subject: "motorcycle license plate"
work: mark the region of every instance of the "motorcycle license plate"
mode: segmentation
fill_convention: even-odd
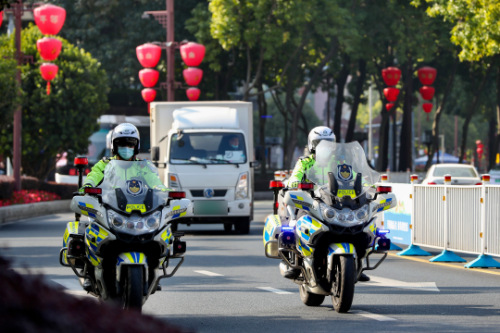
[[[194,201],[194,215],[208,215],[219,216],[228,214],[228,205],[227,201],[221,201],[208,200],[204,201]]]

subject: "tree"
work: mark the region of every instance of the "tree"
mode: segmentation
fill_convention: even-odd
[[[23,124],[22,133],[22,173],[44,180],[55,167],[56,161],[55,156],[64,152],[83,153],[87,150],[89,136],[98,129],[97,118],[108,108],[106,95],[108,87],[106,74],[96,59],[92,58],[90,54],[59,37],[63,44],[62,52],[54,63],[60,67],[57,77],[51,82],[52,90],[50,95],[46,95],[46,83],[42,78],[38,68],[42,61],[36,48],[36,41],[43,37],[36,26],[30,24],[29,28],[22,30],[22,50],[24,54],[33,56],[35,63],[22,66],[22,88],[25,93],[22,103],[22,120]],[[2,129],[2,138],[5,142],[0,148],[0,153],[12,157],[12,140],[9,136],[12,130],[11,121],[6,129]],[[14,34],[9,38],[3,35],[0,39],[0,52],[14,56]]]
[[[16,74],[18,69],[17,65],[17,61],[13,58],[11,53],[4,49],[0,49],[0,89],[2,97],[0,101],[0,131],[5,130],[8,123],[12,121],[13,115],[18,105],[21,101],[21,91],[18,83],[16,79]],[[6,138],[2,136],[0,139],[0,145],[4,145]]]

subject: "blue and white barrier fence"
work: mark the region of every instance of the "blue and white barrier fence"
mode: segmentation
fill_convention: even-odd
[[[377,222],[378,227],[390,230],[389,238],[396,243],[410,246],[397,254],[401,256],[431,256],[419,246],[443,250],[441,254],[430,259],[431,262],[467,262],[452,251],[477,254],[478,258],[464,266],[468,268],[484,268],[491,267],[500,268],[500,264],[491,257],[500,255],[500,185],[489,185],[489,175],[483,175],[483,185],[469,186],[451,186],[451,176],[445,176],[445,185],[417,185],[413,182],[418,177],[412,177],[412,184],[406,184],[388,183],[399,201],[396,208],[384,212]]]

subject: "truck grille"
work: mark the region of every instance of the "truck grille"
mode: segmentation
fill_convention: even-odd
[[[205,191],[203,190],[190,190],[192,196],[195,197],[204,197],[203,192]],[[227,191],[228,190],[222,190],[218,189],[220,190],[214,190],[214,197],[223,197],[226,195]]]

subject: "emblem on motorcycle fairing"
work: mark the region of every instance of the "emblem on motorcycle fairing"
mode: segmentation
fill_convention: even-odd
[[[205,189],[203,193],[204,197],[208,198],[212,198],[214,195],[214,190],[209,188],[208,188],[206,189]]]
[[[133,196],[137,196],[142,194],[144,189],[144,187],[142,181],[138,180],[128,180],[127,183],[127,190],[126,188],[127,193]]]
[[[340,164],[342,165],[338,165],[337,170],[337,176],[339,180],[348,181],[352,180],[353,177],[352,168],[350,165],[344,164]]]

